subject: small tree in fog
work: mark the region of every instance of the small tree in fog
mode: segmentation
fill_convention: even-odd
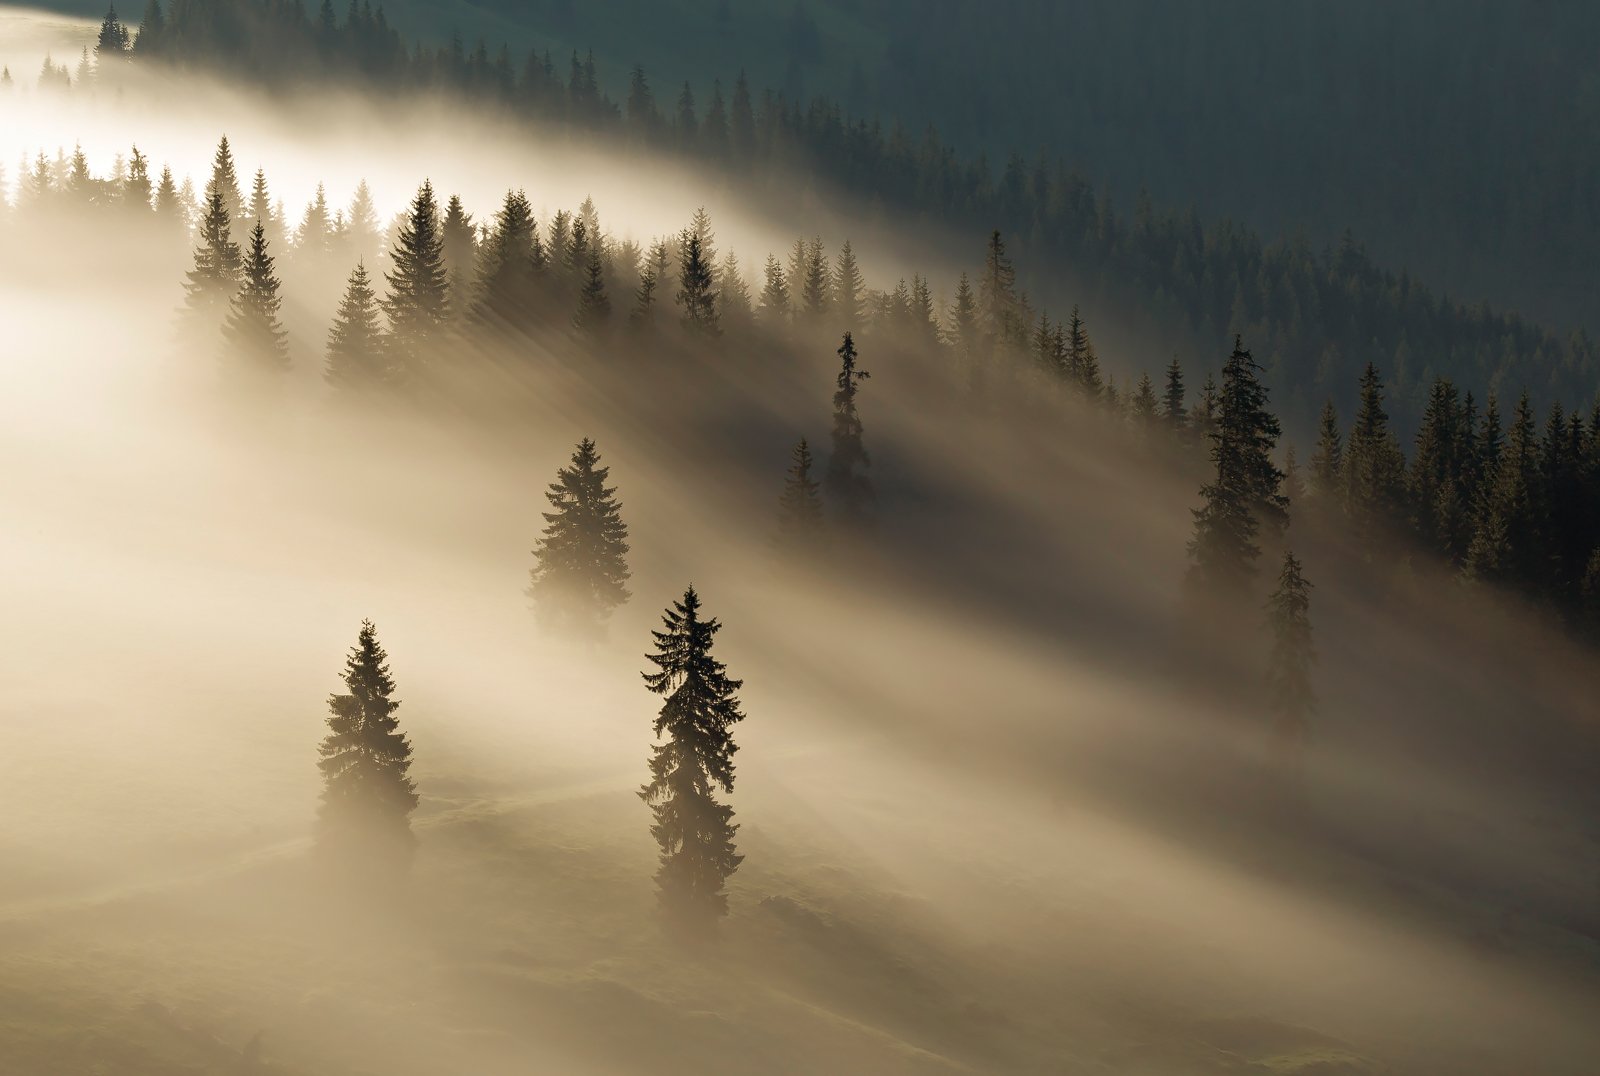
[[[325,378],[331,386],[342,391],[368,392],[388,380],[387,360],[377,298],[364,265],[359,264],[352,273],[330,329],[326,355]]]
[[[713,267],[698,230],[691,228],[683,232],[680,254],[680,288],[675,298],[683,310],[682,321],[689,330],[713,337],[721,333]]]
[[[806,439],[802,438],[793,450],[791,467],[788,472],[779,503],[778,532],[778,545],[784,550],[797,552],[815,548],[823,530],[823,508],[819,485],[811,476],[813,458]]]
[[[856,397],[860,382],[870,377],[869,372],[856,369],[857,354],[851,333],[846,332],[837,353],[841,359],[841,368],[836,380],[837,387],[833,398],[834,420],[832,434],[832,448],[824,480],[831,508],[842,522],[859,526],[869,521],[875,495],[867,470],[870,466],[870,458],[864,445],[863,429],[856,406]]]
[[[727,912],[726,881],[744,858],[735,852],[732,808],[716,802],[715,791],[730,792],[734,781],[732,726],[744,718],[736,694],[743,682],[728,678],[724,664],[710,656],[719,621],[701,618],[699,597],[692,586],[663,615],[663,630],[652,632],[657,650],[646,657],[657,669],[642,675],[650,692],[666,697],[653,726],[658,741],[649,763],[650,779],[638,793],[653,812],[652,834],[661,851],[655,879],[659,903],[670,924],[686,933],[702,932]]]
[[[343,678],[349,693],[332,695],[329,700],[328,734],[321,743],[319,767],[324,780],[317,834],[318,851],[337,865],[403,870],[409,863],[415,843],[408,818],[419,802],[414,782],[408,776],[413,751],[406,735],[400,732],[394,714],[400,703],[391,698],[396,685],[390,675],[386,651],[378,644],[373,623],[365,620],[346,662]]]
[[[1297,765],[1310,733],[1310,723],[1316,703],[1311,677],[1316,658],[1309,615],[1309,592],[1312,586],[1303,576],[1300,563],[1292,552],[1286,551],[1275,590],[1267,602],[1267,623],[1273,637],[1267,668],[1267,686],[1274,739],[1292,765]]]
[[[229,213],[222,192],[212,191],[198,229],[198,240],[194,255],[194,267],[185,276],[185,309],[197,324],[215,331],[239,286],[243,267],[243,258],[239,247],[232,239]]]
[[[627,528],[621,517],[615,489],[605,485],[610,469],[600,465],[594,441],[586,438],[579,443],[568,467],[560,468],[546,495],[554,511],[542,513],[546,524],[533,552],[535,560],[528,592],[540,621],[548,627],[591,638],[599,635],[613,610],[628,600]]]
[[[598,245],[589,247],[584,274],[584,280],[573,322],[576,329],[591,340],[601,338],[609,328],[612,312],[611,303],[606,291]]]
[[[274,261],[269,252],[262,223],[257,220],[251,233],[249,249],[245,259],[242,285],[233,298],[223,331],[233,357],[245,368],[281,372],[289,367],[287,338],[278,316],[281,303],[278,278],[274,275]]]

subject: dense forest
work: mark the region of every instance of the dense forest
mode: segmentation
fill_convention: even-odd
[[[730,84],[654,88],[642,67],[623,86],[602,85],[593,56],[513,55],[507,47],[408,44],[377,9],[356,6],[343,13],[243,0],[163,6],[155,0],[138,32],[129,31],[132,58],[227,70],[282,85],[314,75],[342,82],[375,80],[421,93],[448,88],[487,108],[508,108],[653,152],[669,150],[728,167],[745,183],[782,185],[799,170],[856,197],[975,232],[1001,227],[1034,295],[1069,287],[1083,307],[1141,324],[1155,353],[1177,353],[1189,366],[1211,365],[1217,341],[1238,334],[1250,339],[1292,430],[1310,431],[1325,398],[1347,412],[1359,405],[1355,383],[1368,362],[1386,371],[1391,410],[1404,437],[1419,430],[1435,378],[1446,378],[1509,398],[1528,390],[1535,407],[1587,407],[1600,369],[1596,343],[1581,331],[1561,334],[1485,304],[1454,301],[1406,272],[1384,269],[1351,234],[1325,247],[1300,239],[1271,240],[1226,218],[1207,223],[1193,210],[1162,209],[1144,194],[1121,204],[1058,156],[1012,155],[1001,164],[960,152],[932,126],[920,129],[853,116],[834,100],[798,100],[738,77]],[[1570,213],[1557,229],[1567,238],[1585,233]],[[1267,175],[1275,190],[1296,187]]]

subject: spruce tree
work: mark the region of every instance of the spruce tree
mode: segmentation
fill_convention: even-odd
[[[413,749],[406,735],[400,732],[394,715],[400,704],[391,697],[395,689],[386,653],[377,641],[374,624],[364,621],[347,661],[343,678],[348,692],[329,698],[328,734],[321,743],[319,767],[324,779],[317,838],[319,852],[337,866],[397,873],[408,867],[416,843],[408,818],[419,802],[415,784],[408,774]]]
[[[863,427],[855,404],[860,382],[871,377],[868,371],[856,369],[857,354],[851,333],[846,332],[837,353],[842,361],[833,401],[834,420],[832,434],[832,447],[824,481],[831,509],[842,524],[860,526],[870,521],[875,495],[868,472],[870,459],[863,441]]]
[[[533,551],[535,559],[528,592],[542,625],[591,639],[603,634],[605,624],[614,609],[628,600],[627,528],[621,517],[615,488],[605,486],[610,468],[600,466],[594,441],[585,438],[576,448],[569,467],[560,468],[546,495],[554,511],[542,513],[546,526]]]
[[[745,718],[736,695],[743,682],[728,678],[725,665],[711,656],[715,636],[721,626],[716,619],[702,619],[699,597],[692,586],[663,615],[663,631],[652,631],[656,650],[646,656],[656,669],[643,674],[648,690],[665,698],[653,725],[657,741],[649,763],[650,779],[638,793],[653,813],[652,834],[661,850],[655,880],[660,907],[670,928],[689,938],[702,937],[727,911],[726,882],[744,858],[735,851],[733,809],[717,801],[714,794],[731,792],[734,781],[732,726]]]
[[[539,278],[541,257],[536,257],[537,229],[530,202],[523,191],[509,191],[479,254],[477,297],[472,319],[480,326],[502,333],[528,332],[533,328],[535,316],[540,306]]]
[[[1261,534],[1280,535],[1287,522],[1287,506],[1280,489],[1282,474],[1271,460],[1280,431],[1278,421],[1266,409],[1267,392],[1257,378],[1259,367],[1237,337],[1234,349],[1223,369],[1223,381],[1216,408],[1216,428],[1210,435],[1214,479],[1201,488],[1202,506],[1194,511],[1194,532],[1188,547],[1191,562],[1187,579],[1192,591],[1208,598],[1237,598],[1255,573]]]
[[[1099,398],[1103,390],[1102,377],[1098,359],[1078,307],[1074,305],[1066,330],[1067,366],[1084,397],[1091,400]]]
[[[257,221],[252,230],[245,260],[241,287],[234,296],[222,331],[239,368],[261,371],[281,372],[288,369],[289,359],[286,334],[279,319],[281,300],[279,293],[280,282],[274,273],[274,260],[270,254],[262,223]]]
[[[452,195],[448,201],[442,225],[442,254],[447,275],[451,285],[451,313],[457,314],[468,309],[468,291],[475,268],[477,252],[476,232],[471,215],[466,212],[459,195]]]
[[[124,59],[130,47],[130,33],[118,17],[113,3],[109,8],[102,21],[95,48],[96,59],[101,65],[101,73],[104,73],[108,65]]]
[[[325,379],[334,389],[354,393],[369,393],[388,381],[387,360],[377,298],[364,265],[358,264],[351,275],[330,331],[326,352]]]
[[[683,309],[682,322],[690,331],[706,336],[720,336],[721,330],[714,276],[711,263],[706,253],[701,236],[696,229],[686,229],[682,236],[680,251],[680,287],[676,295],[677,302]]]
[[[212,173],[205,188],[205,195],[208,205],[214,194],[220,194],[228,220],[235,231],[234,238],[237,245],[243,237],[243,200],[231,148],[227,137],[223,134],[214,155]]]
[[[836,324],[854,331],[860,327],[865,311],[866,284],[853,252],[850,242],[845,240],[833,269],[831,306],[835,313]]]
[[[206,211],[200,223],[198,241],[194,256],[194,268],[186,274],[186,309],[196,326],[213,330],[220,324],[240,283],[243,266],[241,251],[232,238],[229,212],[223,192],[214,189],[209,196]]]
[[[1189,416],[1185,400],[1186,395],[1181,364],[1175,355],[1166,369],[1161,415],[1166,424],[1175,434],[1182,436],[1187,429]]]
[[[1272,638],[1266,674],[1271,722],[1274,738],[1289,764],[1297,768],[1310,734],[1310,724],[1316,705],[1312,674],[1316,659],[1309,613],[1311,584],[1303,577],[1301,564],[1291,551],[1286,550],[1275,590],[1266,603],[1267,622]]]
[[[429,352],[440,343],[449,315],[449,293],[443,258],[443,245],[436,204],[431,183],[424,181],[413,201],[391,253],[394,270],[385,274],[389,292],[380,302],[387,316],[391,375],[402,381],[412,379],[433,356]]]
[[[122,205],[138,216],[147,218],[152,209],[153,188],[149,174],[149,162],[135,144],[132,149],[128,175],[122,186]]]
[[[781,549],[791,552],[815,551],[823,530],[824,520],[820,486],[811,476],[813,459],[806,439],[801,438],[793,451],[791,467],[788,472],[779,502],[778,529],[778,544]]]
[[[1018,298],[1015,286],[1015,270],[1006,254],[1001,232],[997,229],[991,233],[985,259],[984,273],[979,285],[978,304],[981,327],[992,348],[1011,347],[1017,344],[1026,332],[1026,324],[1018,324]]]
[[[1160,406],[1150,376],[1145,372],[1137,383],[1129,404],[1129,418],[1140,431],[1153,431],[1158,421],[1160,413]]]
[[[1365,549],[1382,525],[1399,517],[1403,498],[1405,461],[1388,423],[1388,417],[1383,407],[1383,384],[1374,363],[1367,363],[1360,382],[1360,406],[1345,447],[1343,466],[1346,512],[1358,544]]]
[[[1320,414],[1318,441],[1310,460],[1310,490],[1326,506],[1343,490],[1343,447],[1342,434],[1337,412],[1332,401],[1327,400]]]
[[[764,285],[759,298],[759,314],[762,321],[770,327],[785,326],[793,315],[789,287],[782,265],[775,255],[769,254],[764,267]]]
[[[716,273],[721,318],[725,325],[740,328],[750,325],[754,313],[749,288],[742,275],[736,254],[730,250],[724,257]]]
[[[278,223],[272,205],[264,170],[258,169],[253,178],[250,202],[248,209],[249,218],[262,225],[266,231],[268,243],[277,243],[280,239]]]
[[[589,248],[586,261],[585,278],[573,320],[574,327],[583,335],[592,340],[601,339],[609,329],[611,316],[611,304],[605,288],[599,249],[597,245]]]

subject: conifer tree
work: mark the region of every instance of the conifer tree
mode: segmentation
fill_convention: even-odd
[[[1409,495],[1412,522],[1422,540],[1446,559],[1453,561],[1463,552],[1461,483],[1462,465],[1459,453],[1464,444],[1460,429],[1462,418],[1456,387],[1449,381],[1441,378],[1434,382],[1416,441],[1409,477]]]
[[[476,234],[471,215],[466,212],[459,195],[452,195],[448,202],[442,225],[442,251],[446,272],[451,284],[451,313],[458,313],[468,309],[468,290],[476,263],[477,249]]]
[[[253,178],[248,216],[265,228],[268,243],[277,243],[280,238],[279,223],[273,209],[264,170],[258,169]]]
[[[540,305],[539,282],[541,257],[535,253],[539,241],[531,204],[523,191],[508,191],[491,230],[479,253],[477,300],[473,315],[476,324],[502,332],[526,332],[531,330]]]
[[[627,528],[621,517],[615,488],[606,486],[610,468],[600,466],[594,441],[585,438],[576,448],[569,467],[560,468],[546,495],[554,511],[542,513],[546,526],[534,549],[535,565],[531,571],[529,592],[541,623],[551,629],[569,631],[582,638],[595,638],[603,633],[605,623],[615,608],[628,601]]]
[[[157,219],[163,221],[170,228],[187,225],[179,195],[170,167],[164,166],[154,194],[154,207]]]
[[[159,50],[165,28],[165,19],[160,0],[147,0],[143,17],[132,45],[133,51],[144,57],[153,55]]]
[[[1337,412],[1332,401],[1328,400],[1324,403],[1319,421],[1318,441],[1310,460],[1310,489],[1315,496],[1326,505],[1344,489],[1343,470],[1343,445],[1342,434]]]
[[[235,243],[239,242],[244,230],[243,201],[231,148],[227,137],[223,134],[214,155],[212,173],[205,188],[205,201],[210,202],[213,194],[220,194],[228,219],[234,229]]]
[[[148,160],[135,145],[132,150],[128,174],[122,186],[122,205],[138,216],[146,218],[151,211],[153,191],[148,169],[149,165]]]
[[[793,450],[792,461],[779,502],[778,531],[779,548],[792,552],[814,551],[820,541],[824,524],[823,508],[820,485],[811,477],[813,459],[806,439],[801,438]]]
[[[601,338],[609,328],[612,311],[603,276],[599,249],[597,245],[589,248],[583,288],[580,293],[578,308],[574,315],[574,327],[582,334],[592,340]]]
[[[958,279],[956,295],[950,308],[948,341],[964,359],[970,362],[976,361],[979,354],[979,332],[977,306],[967,275],[963,272]]]
[[[692,228],[683,232],[680,253],[680,287],[676,295],[677,302],[683,309],[682,322],[690,331],[707,336],[720,336],[721,330],[714,276],[711,264],[706,255],[701,236]]]
[[[364,265],[358,264],[351,275],[330,331],[326,352],[325,379],[335,389],[356,393],[370,393],[388,380],[387,360],[377,298]]]
[[[1282,475],[1271,459],[1280,431],[1278,422],[1266,409],[1267,392],[1256,376],[1260,369],[1238,338],[1223,371],[1223,382],[1217,403],[1216,430],[1210,435],[1214,480],[1201,488],[1202,506],[1194,511],[1195,528],[1188,547],[1191,560],[1188,579],[1192,592],[1209,598],[1238,596],[1255,573],[1261,533],[1280,534],[1287,522],[1287,506],[1280,490]]]
[[[1270,712],[1274,738],[1290,766],[1298,768],[1310,733],[1310,723],[1317,704],[1311,676],[1316,659],[1309,613],[1311,584],[1304,578],[1301,564],[1291,551],[1286,550],[1275,590],[1266,603],[1267,621],[1272,640],[1266,674]]]
[[[718,299],[722,319],[726,324],[737,327],[747,326],[753,319],[753,308],[749,288],[742,275],[736,254],[730,250],[725,256],[716,273],[718,284]]]
[[[430,357],[429,351],[440,342],[449,314],[448,282],[443,261],[443,248],[436,203],[430,182],[424,181],[413,201],[390,256],[395,269],[385,274],[389,292],[380,302],[387,316],[391,376],[404,382],[417,374]]]
[[[1189,417],[1185,399],[1186,393],[1181,365],[1176,354],[1166,369],[1164,390],[1162,400],[1161,416],[1170,430],[1181,437],[1187,429]]]
[[[118,17],[113,4],[108,10],[102,21],[95,48],[96,59],[101,66],[100,71],[103,75],[110,64],[124,60],[130,47],[130,35],[127,28]]]
[[[274,275],[274,260],[270,254],[262,223],[258,220],[251,231],[249,249],[245,257],[241,287],[232,299],[229,314],[223,326],[223,333],[233,356],[243,368],[259,371],[282,372],[289,367],[287,337],[279,318],[281,303],[278,278]]]
[[[1010,347],[1016,345],[1026,332],[1026,324],[1018,324],[1018,298],[1015,286],[1015,270],[1006,254],[1001,232],[996,228],[991,234],[985,259],[984,274],[980,281],[978,300],[981,328],[993,347]]]
[[[736,692],[742,686],[711,653],[720,624],[716,619],[702,619],[699,596],[692,586],[663,615],[663,630],[652,632],[657,650],[646,656],[656,669],[643,675],[648,690],[665,698],[654,724],[657,741],[649,764],[650,778],[638,794],[651,808],[654,821],[650,831],[661,849],[655,878],[658,900],[669,927],[691,938],[704,935],[727,911],[726,882],[744,858],[735,851],[733,810],[715,799],[716,792],[730,793],[734,782],[732,726],[744,719]]]
[[[789,287],[781,264],[775,255],[769,254],[764,267],[764,284],[759,300],[759,311],[762,321],[769,326],[782,326],[787,324],[792,315]]]
[[[1084,397],[1091,400],[1098,399],[1103,390],[1102,378],[1098,359],[1077,305],[1074,305],[1066,330],[1067,365]]]
[[[1129,406],[1129,417],[1136,427],[1143,431],[1153,431],[1158,421],[1160,408],[1151,379],[1147,373],[1142,374],[1133,392]]]
[[[635,292],[633,306],[629,316],[630,324],[638,331],[643,331],[653,327],[655,321],[656,293],[658,285],[657,271],[653,259],[648,259],[640,275],[640,282]]]
[[[921,344],[930,346],[938,343],[940,330],[932,289],[927,279],[918,273],[913,275],[909,313],[910,321],[914,331],[914,338]]]
[[[864,316],[866,284],[852,249],[850,242],[846,239],[833,268],[831,305],[838,323],[848,329],[858,329]]]
[[[846,525],[861,526],[870,521],[875,494],[868,472],[870,459],[863,441],[863,427],[855,404],[860,382],[871,377],[868,371],[856,369],[857,352],[850,332],[846,332],[837,353],[842,361],[833,401],[834,420],[832,435],[832,447],[824,482],[830,505],[838,520]]]
[[[206,212],[200,223],[198,242],[194,255],[194,268],[186,274],[186,309],[197,325],[214,327],[219,325],[240,282],[243,268],[243,259],[239,247],[232,239],[229,213],[222,190],[213,190],[209,196]]]
[[[363,178],[358,183],[345,219],[345,226],[342,237],[346,255],[353,261],[362,261],[374,259],[380,254],[381,238],[379,221],[375,204],[367,181]],[[434,217],[437,222],[437,208],[434,204]],[[431,204],[431,186],[428,187]]]
[[[397,873],[408,867],[416,843],[408,820],[419,801],[414,781],[408,776],[413,750],[394,715],[400,704],[391,697],[395,689],[386,653],[378,642],[372,621],[364,621],[347,661],[343,678],[348,692],[329,698],[328,734],[321,743],[319,767],[324,779],[317,836],[318,852],[340,866]]]
[[[809,244],[798,240],[795,253],[799,260],[799,271],[791,273],[791,280],[800,280],[800,306],[807,318],[813,321],[819,320],[828,310],[830,294],[830,273],[821,238],[817,236]]]
[[[1398,518],[1404,487],[1404,458],[1389,427],[1387,414],[1383,408],[1383,386],[1375,365],[1368,363],[1361,377],[1360,406],[1346,444],[1343,463],[1346,511],[1358,542],[1365,547],[1383,521]]]

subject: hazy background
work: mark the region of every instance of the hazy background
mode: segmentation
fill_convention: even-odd
[[[940,364],[893,339],[864,337],[862,413],[884,509],[881,542],[794,577],[769,550],[787,448],[802,434],[825,444],[835,342],[828,333],[770,353],[696,359],[620,347],[591,363],[553,336],[476,378],[500,406],[474,415],[361,416],[339,406],[317,379],[330,295],[286,284],[295,368],[282,398],[243,408],[220,392],[214,357],[173,347],[184,252],[153,257],[109,232],[57,223],[7,232],[0,273],[6,339],[0,363],[0,654],[0,790],[0,1070],[23,1072],[525,1073],[584,1072],[1588,1073],[1595,1064],[1597,869],[1594,662],[1522,611],[1427,585],[1378,584],[1362,566],[1309,555],[1323,699],[1304,795],[1286,798],[1262,759],[1258,717],[1192,673],[1174,626],[1196,468],[1027,383],[976,412]],[[484,218],[509,186],[526,186],[541,219],[592,194],[609,231],[642,239],[679,228],[702,202],[750,273],[801,226],[837,246],[848,222],[873,286],[920,268],[945,292],[973,243],[896,233],[890,214],[856,233],[863,207],[742,198],[689,172],[661,171],[648,186],[585,149],[437,113],[407,117],[404,149],[373,103],[270,101],[198,80],[123,99],[11,96],[0,107],[0,162],[80,141],[99,172],[132,143],[202,186],[217,136],[227,130],[244,180],[260,163],[295,219],[319,179],[338,203],[365,177],[387,220],[426,174]],[[638,799],[656,701],[635,678],[661,608],[692,580],[724,627],[717,648],[746,687],[735,807],[743,852],[721,945],[698,955],[667,945],[652,918],[653,843]],[[422,798],[415,877],[391,908],[345,902],[305,870],[325,703],[361,617],[372,617],[391,655]],[[600,649],[573,651],[539,635],[522,594],[547,482],[581,436],[597,439],[632,532],[633,595]],[[0,17],[0,51],[35,39],[69,62],[81,26]]]

